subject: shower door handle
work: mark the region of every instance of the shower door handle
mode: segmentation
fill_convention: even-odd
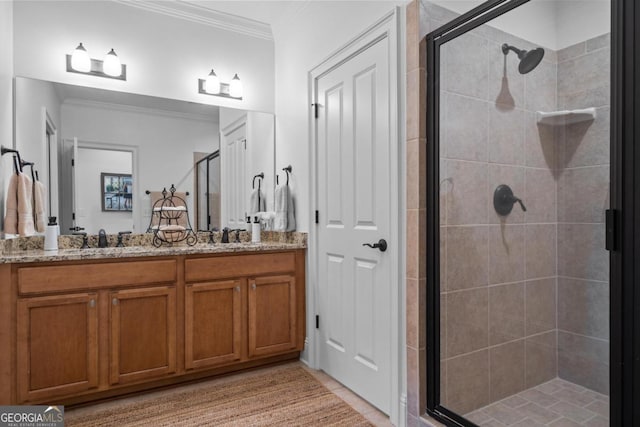
[[[387,243],[385,239],[381,239],[376,243],[372,244],[366,243],[363,244],[363,246],[367,246],[371,248],[378,249],[382,252],[385,252],[387,249]]]

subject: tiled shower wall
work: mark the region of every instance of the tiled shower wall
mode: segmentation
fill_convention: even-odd
[[[441,389],[441,403],[462,414],[558,376],[606,393],[608,382],[608,314],[607,255],[601,250],[603,213],[608,190],[608,41],[605,36],[556,52],[546,48],[545,60],[532,72],[524,76],[517,73],[518,58],[511,52],[506,61],[499,47],[505,42],[527,50],[534,45],[485,25],[444,45],[441,51],[441,276]],[[599,106],[597,121],[564,127],[537,126],[534,111],[552,111],[561,108],[579,108],[588,106]],[[523,213],[517,204],[507,219],[499,217],[492,208],[493,192],[498,184],[508,184],[528,208]],[[425,1],[420,3],[420,37],[457,15]]]
[[[465,413],[556,377],[556,249],[557,219],[555,167],[556,163],[554,131],[540,131],[536,125],[535,111],[555,111],[557,67],[555,54],[548,49],[543,62],[531,74],[521,75],[518,71],[518,58],[515,54],[503,55],[501,45],[506,42],[522,49],[534,47],[529,43],[487,26],[482,26],[443,45],[441,52],[441,80],[440,143],[441,171],[441,299],[441,336],[442,382],[441,402],[458,413]],[[516,204],[508,217],[500,217],[493,208],[493,193],[499,184],[508,184],[525,203],[526,213]]]
[[[610,35],[606,34],[558,51],[558,106],[560,110],[596,107],[597,115],[596,120],[558,128],[557,150],[559,163],[558,198],[558,376],[605,394],[609,392],[609,260],[605,247],[604,211],[609,207],[610,159],[609,131],[610,117]]]

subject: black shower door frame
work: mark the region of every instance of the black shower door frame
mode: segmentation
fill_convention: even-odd
[[[635,51],[636,46],[640,49],[640,5],[631,0],[611,0],[611,147],[610,208],[607,214],[606,228],[607,246],[610,257],[610,426],[640,426],[640,404],[633,404],[640,401],[640,53]],[[440,404],[440,306],[439,135],[440,131],[439,108],[440,46],[531,0],[489,0],[427,35],[427,204],[427,323],[426,327],[427,337],[427,414],[450,426],[475,426],[470,421]]]

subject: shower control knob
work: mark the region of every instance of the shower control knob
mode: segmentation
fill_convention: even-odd
[[[514,195],[512,189],[508,185],[502,184],[497,187],[494,193],[494,207],[497,213],[502,216],[505,216],[511,213],[513,206],[516,202],[520,205],[522,211],[526,212],[526,208],[522,200]]]

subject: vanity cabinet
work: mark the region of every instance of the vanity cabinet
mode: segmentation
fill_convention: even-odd
[[[176,371],[176,287],[155,287],[142,289],[130,289],[110,292],[110,384],[120,384],[165,376]]]
[[[281,275],[261,277],[249,280],[248,305],[248,328],[249,342],[248,349],[249,357],[263,356],[290,350],[297,347],[297,316],[296,283],[294,275]]]
[[[11,369],[0,369],[0,405],[51,403],[70,405],[197,379],[270,363],[298,358],[304,344],[305,249],[263,252],[203,254],[17,264],[0,266],[0,278],[11,285],[0,290],[0,303],[10,309],[0,313],[5,322],[0,323],[0,341],[10,345],[0,347],[0,360],[6,360]]]
[[[17,377],[18,399],[22,402],[52,398],[87,391],[98,386],[98,313],[96,292],[71,294],[21,299],[17,303]]]
[[[218,257],[200,257],[187,259],[185,266],[186,287],[185,296],[186,307],[185,340],[185,365],[188,370],[221,365],[236,361],[250,361],[277,355],[300,351],[303,345],[304,302],[300,297],[304,295],[304,254],[291,251],[282,253],[237,255]]]
[[[243,319],[242,303],[245,285],[241,280],[224,280],[193,284],[187,284],[185,291],[185,369],[196,369],[216,366],[240,360],[242,355],[243,329]]]

